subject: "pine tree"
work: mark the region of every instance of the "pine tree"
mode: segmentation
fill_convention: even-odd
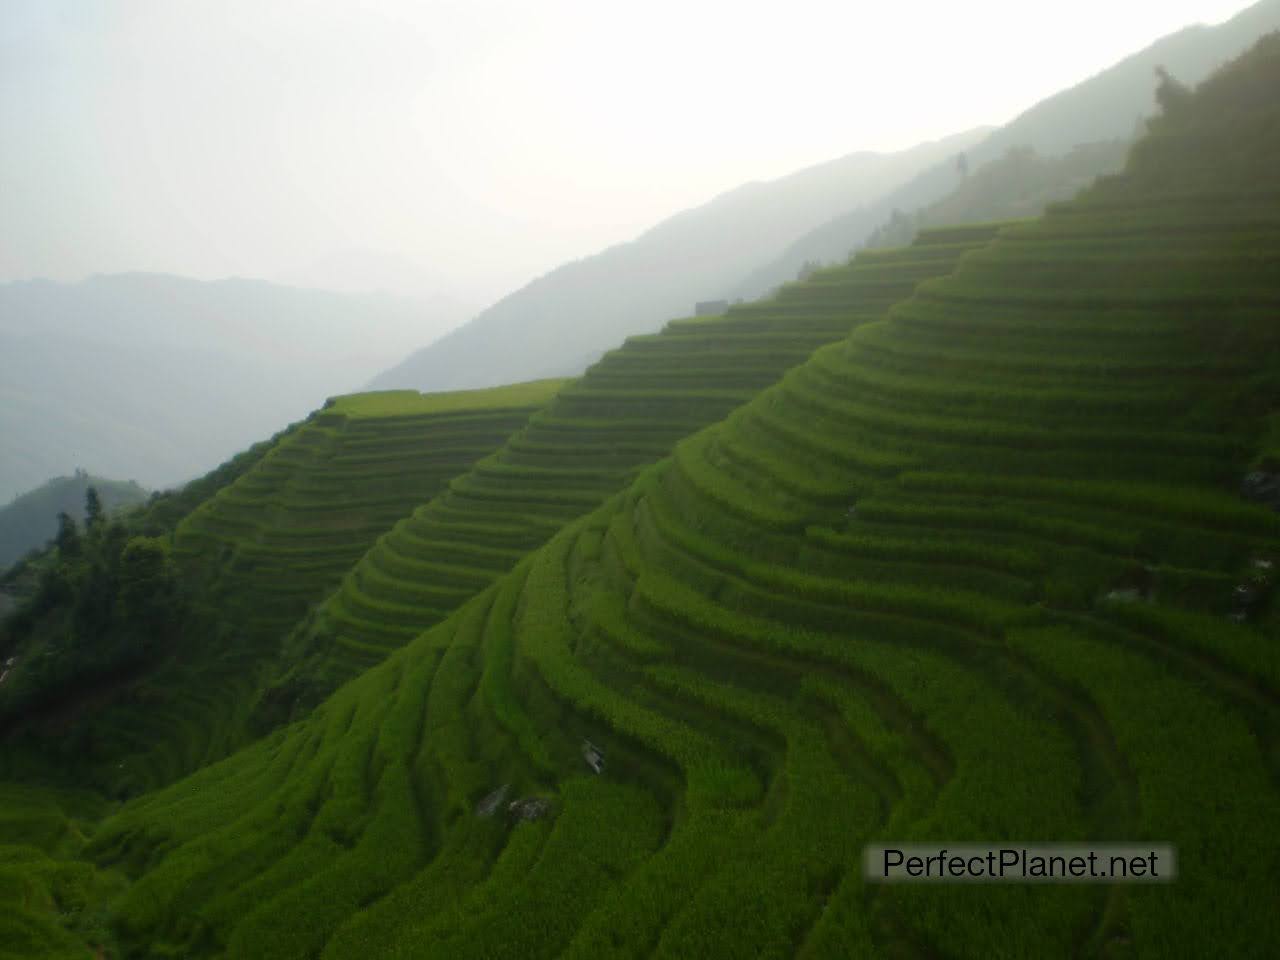
[[[94,486],[88,486],[85,495],[85,507],[86,527],[89,531],[95,529],[102,520],[103,512],[103,505],[99,494]]]
[[[80,556],[82,544],[80,536],[75,520],[64,511],[57,514],[58,529],[55,539],[55,543],[62,559],[70,559]]]

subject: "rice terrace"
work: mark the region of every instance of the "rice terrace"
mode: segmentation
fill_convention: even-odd
[[[1205,75],[1184,83],[1174,66],[1131,70],[1152,103],[1116,168],[1021,199],[974,185],[985,141],[898,178],[894,221],[947,195],[958,222],[913,229],[911,242],[814,259],[762,298],[729,296],[710,313],[659,316],[576,368],[530,365],[522,382],[336,392],[215,468],[131,506],[104,508],[93,488],[0,581],[0,958],[15,960],[481,958],[1268,958],[1280,953],[1280,2],[1266,0],[1222,25],[1176,36],[1204,45]],[[825,220],[777,245],[806,258],[839,229]],[[624,245],[566,267],[623,273]],[[585,299],[595,282],[557,271],[532,286],[579,283]],[[617,284],[631,297],[657,296],[658,278]],[[1101,100],[1062,100],[1082,124]]]

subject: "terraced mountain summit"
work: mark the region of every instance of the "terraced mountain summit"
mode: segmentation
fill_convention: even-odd
[[[309,602],[341,578],[372,541],[421,502],[430,499],[470,465],[496,448],[554,395],[562,381],[543,381],[514,387],[429,395],[402,390],[338,397],[278,444],[253,470],[200,506],[178,526],[174,552],[186,568],[205,574],[209,602],[256,639],[272,639],[293,625]]]
[[[1125,169],[1034,223],[1014,226],[873,322],[862,323],[716,425],[697,433],[462,607],[338,691],[306,719],[193,776],[132,803],[97,831],[89,854],[134,878],[113,919],[121,940],[141,953],[239,957],[1272,956],[1280,944],[1280,789],[1278,615],[1270,591],[1280,546],[1278,514],[1239,495],[1246,471],[1274,469],[1280,367],[1280,40],[1275,35],[1192,94],[1166,88],[1166,108]],[[1180,851],[1178,882],[1159,886],[868,886],[859,871],[862,844],[872,840],[1173,842]]]

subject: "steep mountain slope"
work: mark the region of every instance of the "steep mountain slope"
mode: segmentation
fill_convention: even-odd
[[[110,480],[79,471],[73,475],[56,477],[17,497],[5,507],[0,508],[0,571],[17,560],[30,550],[44,545],[57,532],[57,513],[63,512],[83,520],[86,494],[89,487],[96,489],[107,512],[138,503],[146,499],[148,492],[135,482]]]
[[[116,917],[120,935],[157,952],[255,957],[686,956],[1262,956],[1280,942],[1276,881],[1280,688],[1273,643],[1279,612],[1266,596],[1280,545],[1278,516],[1237,496],[1239,477],[1268,442],[1266,419],[1280,407],[1280,167],[1280,37],[1274,37],[1173,111],[1135,151],[1128,170],[1032,225],[1013,227],[877,323],[862,324],[719,425],[699,433],[591,516],[572,525],[475,601],[333,696],[307,720],[124,810],[94,838],[96,855],[138,876]],[[861,844],[871,839],[1170,841],[1180,849],[1180,879],[1170,886],[1008,885],[868,887],[860,876]],[[494,815],[505,797],[539,797],[551,803]]]
[[[668,219],[634,240],[552,271],[485,310],[467,324],[416,353],[372,382],[372,387],[434,390],[486,386],[535,377],[575,375],[628,335],[657,331],[667,319],[686,315],[696,302],[713,298],[751,267],[828,217],[833,210],[871,200],[940,160],[975,143],[986,131],[971,131],[892,155],[858,153],[772,181],[745,185]]]
[[[1184,83],[1193,86],[1269,32],[1280,28],[1280,0],[1264,0],[1215,27],[1192,26],[1164,38],[1093,77],[1040,102],[966,151],[970,171],[1003,157],[1010,150],[1028,147],[1049,158],[1065,154],[1078,145],[1134,137],[1137,124],[1157,109],[1152,94],[1155,69],[1162,66]],[[961,181],[950,158],[892,192],[831,218],[794,243],[773,261],[764,265],[736,284],[722,288],[718,295],[754,299],[793,277],[805,263],[841,262],[874,231],[892,218],[896,210],[908,215],[950,193]]]
[[[914,248],[863,255],[850,264],[786,287],[770,301],[730,308],[726,315],[673,321],[659,334],[633,337],[566,388],[509,441],[384,535],[353,569],[319,615],[285,653],[290,672],[283,685],[310,703],[441,619],[565,525],[625,487],[643,467],[669,454],[677,441],[724,417],[823,345],[845,337],[852,326],[878,316],[890,304],[907,296],[918,282],[948,273],[961,255],[990,240],[994,227],[926,234]]]
[[[485,391],[424,395],[406,391],[342,396],[281,437],[252,467],[199,505],[177,525],[172,553],[188,584],[194,617],[171,661],[100,708],[87,711],[71,724],[31,722],[27,750],[73,760],[81,767],[81,780],[126,794],[170,780],[224,754],[248,735],[247,716],[283,637],[311,606],[322,599],[380,534],[501,443],[556,392],[559,382],[546,381]]]
[[[155,274],[96,276],[76,285],[37,281],[0,284],[0,502],[78,465],[105,476],[130,477],[151,488],[170,486],[200,474],[288,422],[300,419],[331,395],[358,389],[367,379],[406,350],[451,328],[464,317],[432,303],[378,295],[358,295],[292,288],[239,278],[209,282]]]

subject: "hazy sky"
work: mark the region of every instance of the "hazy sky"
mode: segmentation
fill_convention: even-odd
[[[158,270],[206,278],[243,275],[340,288],[372,285],[441,292],[480,306],[564,260],[584,256],[747,180],[768,179],[860,149],[893,150],[982,124],[1002,124],[1045,95],[1077,82],[1183,25],[1220,22],[1250,4],[1231,0],[889,3],[505,0],[0,0],[0,280],[42,276],[73,280],[95,271]]]

